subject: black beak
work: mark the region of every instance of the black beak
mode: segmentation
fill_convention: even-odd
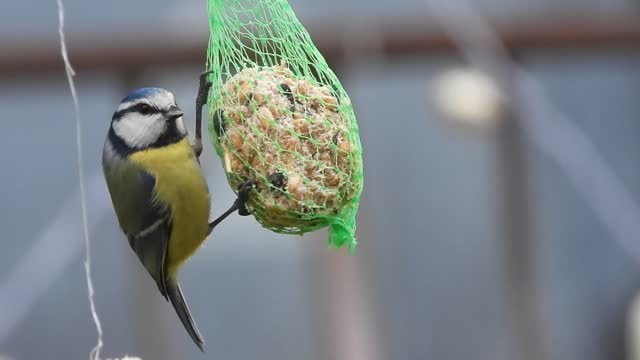
[[[178,107],[174,105],[175,106],[170,107],[165,113],[165,114],[169,119],[174,120],[183,116],[184,114],[184,112]]]

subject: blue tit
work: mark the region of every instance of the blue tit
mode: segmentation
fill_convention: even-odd
[[[214,227],[227,216],[237,210],[246,210],[244,203],[251,188],[250,184],[245,186],[230,209],[213,222],[209,224],[210,206],[210,194],[198,160],[202,148],[199,130],[193,144],[188,140],[183,118],[183,112],[177,105],[173,93],[160,88],[141,88],[130,93],[121,101],[114,113],[104,145],[102,161],[104,175],[118,222],[131,247],[155,282],[162,296],[172,304],[186,330],[198,347],[203,350],[204,342],[191,315],[178,282],[178,273],[181,267],[201,246]],[[200,112],[209,86],[201,80],[200,93],[195,106]]]

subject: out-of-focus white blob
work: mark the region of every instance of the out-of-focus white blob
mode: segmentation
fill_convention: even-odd
[[[436,110],[442,116],[447,119],[464,125],[482,128],[493,127],[507,115],[504,97],[497,83],[488,75],[478,70],[471,68],[456,68],[444,71],[436,76],[430,88],[430,99]]]

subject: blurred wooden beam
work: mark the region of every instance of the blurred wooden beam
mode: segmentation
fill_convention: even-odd
[[[151,66],[204,65],[207,38],[200,33],[195,40],[170,42],[154,40],[140,41],[133,35],[135,31],[119,34],[107,34],[103,37],[82,38],[82,45],[69,39],[70,57],[77,71],[98,71],[119,70],[123,68],[143,68]],[[525,24],[496,26],[506,46],[511,50],[519,50],[540,48],[573,49],[586,49],[600,47],[640,47],[640,18],[629,18],[605,21],[584,19],[529,22]],[[448,37],[424,20],[408,19],[400,23],[377,23],[381,42],[379,47],[384,55],[392,56],[439,51],[454,51],[454,45]],[[30,41],[22,38],[18,44],[0,43],[0,76],[8,77],[47,73],[56,73],[63,69],[57,42],[42,48],[42,41]],[[352,29],[344,24],[325,24],[307,27],[316,43],[330,63],[340,61],[344,54],[344,44],[345,34]]]

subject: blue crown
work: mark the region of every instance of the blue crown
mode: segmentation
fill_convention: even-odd
[[[149,97],[154,94],[155,94],[166,91],[165,89],[154,87],[144,87],[135,90],[131,92],[124,98],[123,98],[121,102],[127,102],[136,100]]]

